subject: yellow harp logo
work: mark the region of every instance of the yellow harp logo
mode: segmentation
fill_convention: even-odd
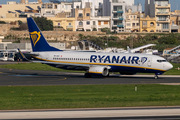
[[[34,31],[35,32],[30,32],[30,34],[32,41],[34,45],[34,47],[39,40],[41,36],[40,33],[41,32]]]

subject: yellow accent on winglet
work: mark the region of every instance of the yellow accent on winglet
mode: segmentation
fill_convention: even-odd
[[[19,49],[19,52],[24,59],[25,57]]]

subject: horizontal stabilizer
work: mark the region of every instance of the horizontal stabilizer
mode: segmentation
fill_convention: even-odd
[[[25,56],[20,50],[18,47],[19,54],[22,60],[29,61]]]

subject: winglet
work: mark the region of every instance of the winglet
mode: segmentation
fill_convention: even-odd
[[[19,54],[21,58],[22,59],[26,61],[29,61],[25,56],[20,50],[21,49],[17,48],[19,52]]]

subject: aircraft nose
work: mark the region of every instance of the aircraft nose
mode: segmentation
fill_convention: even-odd
[[[170,63],[168,63],[167,70],[169,70],[173,68],[173,65]]]

